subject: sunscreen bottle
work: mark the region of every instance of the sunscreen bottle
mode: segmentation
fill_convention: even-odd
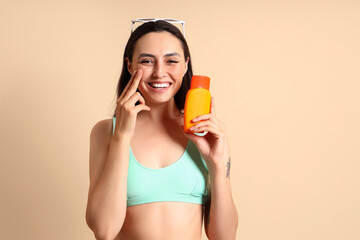
[[[193,132],[189,130],[191,127],[200,122],[193,123],[191,120],[201,115],[208,114],[210,113],[211,95],[209,91],[210,83],[210,78],[205,76],[193,75],[190,88],[187,93],[185,102],[184,113],[184,132]],[[202,135],[201,133],[196,135]]]

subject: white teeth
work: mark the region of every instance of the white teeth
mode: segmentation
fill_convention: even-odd
[[[165,88],[171,85],[168,83],[150,83],[151,86],[155,88]]]

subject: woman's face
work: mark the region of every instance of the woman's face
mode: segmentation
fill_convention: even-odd
[[[138,88],[147,103],[159,103],[168,102],[177,92],[181,86],[183,77],[187,70],[188,59],[185,61],[184,53],[181,42],[175,36],[165,31],[163,32],[154,32],[148,33],[143,36],[137,41],[133,54],[132,63],[127,58],[128,70],[132,75],[135,70],[142,69],[143,71],[142,78],[139,84]]]

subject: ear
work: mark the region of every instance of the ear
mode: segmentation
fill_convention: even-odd
[[[188,65],[190,57],[189,59],[189,56],[186,60],[185,65],[186,68],[185,69],[184,75],[185,75],[188,69]]]
[[[126,57],[125,59],[127,63],[127,68],[128,72],[132,75],[132,65],[129,59]]]

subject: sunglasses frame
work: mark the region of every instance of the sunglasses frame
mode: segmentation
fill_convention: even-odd
[[[166,18],[138,18],[140,19],[131,20],[132,24],[131,25],[131,33],[133,33],[133,29],[134,25],[136,22],[143,23],[151,22],[155,22],[159,20],[165,21],[169,23],[174,24],[178,23],[182,25],[182,33],[185,38],[185,21],[176,19]]]

